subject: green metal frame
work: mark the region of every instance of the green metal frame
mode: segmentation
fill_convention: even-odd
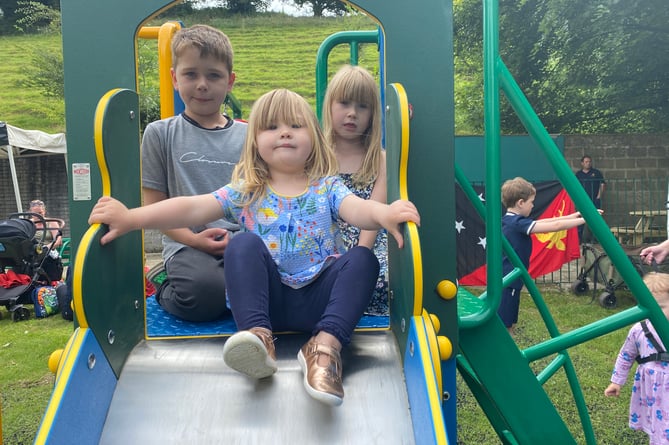
[[[567,349],[605,335],[646,318],[650,319],[663,341],[669,340],[669,323],[632,264],[576,178],[568,164],[535,113],[499,55],[498,0],[484,0],[484,100],[486,159],[486,202],[492,204],[484,206],[462,172],[456,167],[456,178],[470,200],[486,223],[487,245],[487,290],[480,298],[480,306],[475,310],[469,311],[460,318],[460,326],[464,331],[479,328],[495,318],[504,286],[520,277],[528,289],[552,338],[522,351],[524,357],[530,362],[558,354],[536,378],[543,384],[560,369],[564,369],[578,410],[587,443],[592,445],[596,442],[586,403]],[[539,145],[565,188],[574,201],[614,265],[637,299],[637,306],[566,333],[560,333],[539,290],[501,231],[501,216],[500,137],[500,91],[504,93],[530,135]],[[492,408],[485,410],[503,441],[513,443],[508,432],[497,429],[503,423]],[[504,252],[516,268],[506,276],[502,276],[502,258]],[[492,373],[499,372],[478,367],[473,374]],[[477,383],[474,378],[468,377],[468,383],[475,387]],[[526,396],[519,394],[517,404]],[[462,367],[467,368],[467,361],[463,359]],[[516,384],[511,375],[509,385]]]

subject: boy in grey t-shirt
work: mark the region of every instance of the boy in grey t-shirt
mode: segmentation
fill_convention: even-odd
[[[247,125],[221,114],[221,107],[235,80],[232,48],[227,36],[218,30],[204,25],[196,25],[176,32],[172,41],[173,65],[171,71],[173,83],[185,105],[183,114],[151,123],[145,129],[142,142],[143,199],[145,205],[176,196],[188,196],[211,192],[230,182],[232,170],[239,159],[246,134]],[[231,232],[238,227],[222,219],[203,227],[176,229],[163,232],[163,257],[167,278],[157,291],[156,297],[163,308],[177,317],[191,321],[212,321],[227,314],[223,268],[223,254]]]

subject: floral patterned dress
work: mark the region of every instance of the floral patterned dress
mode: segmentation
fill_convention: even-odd
[[[629,418],[629,426],[634,430],[640,430],[646,432],[650,439],[650,444],[669,444],[669,362],[652,361],[638,365],[634,377],[630,403]],[[658,352],[644,333],[640,323],[636,323],[631,328],[617,358],[612,376],[610,381],[622,386],[625,382],[637,356],[646,357]],[[662,348],[665,348],[651,323],[646,321],[648,328]]]
[[[380,230],[377,236],[374,246],[374,252],[380,264],[380,270],[379,275],[373,295],[365,314],[370,315],[385,316],[389,315],[388,297],[388,263],[387,232],[384,230]],[[340,219],[338,220],[339,228],[347,250],[357,245],[360,233],[360,229],[349,224]],[[338,174],[347,187],[357,196],[364,199],[369,199],[371,195],[374,183],[367,184],[361,187],[354,185],[352,178],[353,174],[347,173]]]

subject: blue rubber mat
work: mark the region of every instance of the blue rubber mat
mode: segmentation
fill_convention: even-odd
[[[236,326],[231,316],[219,320],[208,322],[191,322],[180,319],[166,312],[157,302],[155,298],[152,296],[146,299],[146,317],[147,337],[152,338],[157,337],[161,338],[168,337],[193,337],[229,335],[236,332]]]
[[[237,331],[236,326],[234,321],[231,316],[219,320],[208,322],[191,322],[180,319],[166,312],[157,302],[155,298],[152,296],[146,299],[146,318],[147,336],[150,338],[168,338],[227,336]],[[364,316],[360,321],[358,325],[358,329],[376,329],[387,328],[389,325],[389,316]]]

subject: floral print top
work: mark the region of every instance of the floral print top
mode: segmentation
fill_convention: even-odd
[[[669,443],[669,362],[652,361],[638,365],[634,374],[632,385],[629,414],[629,427],[634,430],[641,430],[649,435],[651,444]],[[631,368],[636,364],[635,360],[637,356],[645,357],[658,352],[642,330],[641,323],[636,323],[631,328],[616,360],[611,381],[622,386],[626,381]],[[661,348],[665,348],[651,323],[646,321],[648,328]]]
[[[365,314],[370,315],[386,316],[389,315],[388,297],[388,263],[387,232],[384,230],[380,230],[377,235],[374,246],[374,252],[380,264],[380,270],[379,275],[372,298]],[[347,187],[356,195],[363,199],[370,199],[374,184],[373,182],[362,186],[354,184],[352,178],[354,174],[346,173],[340,173],[339,176]],[[350,249],[358,244],[360,229],[351,225],[340,219],[338,222],[346,249]]]
[[[295,196],[286,196],[278,194],[268,186],[266,195],[262,200],[254,202],[250,207],[239,207],[240,193],[228,184],[213,193],[223,209],[225,219],[239,224],[242,231],[255,233],[263,240],[277,265],[283,283],[294,288],[300,288],[310,283],[336,258],[346,251],[341,239],[337,223],[339,208],[343,199],[352,192],[336,177],[327,177],[311,183],[302,194]]]

